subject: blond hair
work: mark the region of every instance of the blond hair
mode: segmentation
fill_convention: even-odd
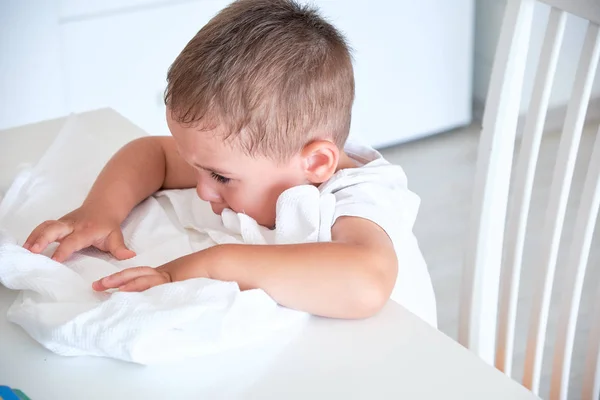
[[[354,79],[350,51],[342,34],[320,16],[317,10],[307,6],[302,6],[291,0],[238,0],[228,6],[208,22],[188,43],[169,69],[164,100],[176,121],[183,124],[196,125],[202,129],[224,128],[225,139],[240,145],[250,155],[258,154],[278,159],[284,159],[298,152],[307,144],[316,139],[331,140],[342,148],[349,134],[354,88]]]

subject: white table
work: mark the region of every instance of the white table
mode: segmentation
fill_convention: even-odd
[[[58,356],[43,348],[20,328],[6,320],[6,312],[16,293],[0,287],[0,383],[21,389],[33,400],[82,399],[151,399],[250,398],[269,399],[314,398],[421,399],[504,400],[535,399],[531,393],[498,371],[485,364],[473,354],[426,324],[391,300],[380,314],[370,319],[358,321],[348,321],[311,318],[302,332],[276,355],[248,350],[170,365],[145,367],[107,359],[87,357],[69,358]]]
[[[440,399],[528,400],[537,398],[524,388],[484,362],[452,340],[429,326],[397,304],[390,301],[379,315],[366,320],[346,321],[312,317],[300,333],[284,346],[275,345],[266,349],[248,349],[169,365],[144,367],[108,359],[88,357],[68,358],[55,355],[30,338],[20,327],[7,321],[5,312],[18,294],[0,286],[0,384],[21,389],[33,400],[82,399],[143,399],[175,398],[179,399],[234,398],[285,399],[297,398]],[[6,181],[14,167],[7,159],[35,161],[36,154],[42,154],[35,146],[24,146],[22,141],[40,137],[37,147],[48,144],[50,136],[62,125],[56,120],[0,132],[0,165]],[[121,118],[114,112],[103,110],[85,116],[105,121]],[[118,123],[122,127],[128,124],[121,119]]]

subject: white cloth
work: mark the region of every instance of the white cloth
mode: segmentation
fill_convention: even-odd
[[[435,295],[428,269],[412,230],[416,219],[420,203],[419,197],[408,189],[406,176],[402,168],[385,160],[381,154],[372,148],[355,142],[348,142],[345,147],[345,152],[360,167],[340,170],[328,181],[321,186],[320,190],[323,195],[333,193],[336,201],[333,222],[342,216],[360,217],[376,223],[388,234],[393,243],[398,260],[398,275],[391,298],[433,326],[437,328],[437,316]]]

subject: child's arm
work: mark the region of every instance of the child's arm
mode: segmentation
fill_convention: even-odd
[[[161,188],[187,188],[195,186],[194,170],[178,154],[172,137],[145,137],[130,142],[117,152],[102,170],[81,207],[55,221],[47,221],[35,228],[26,241],[23,246],[35,253],[42,253],[48,245],[56,240],[61,242],[53,256],[57,261],[64,261],[74,252],[92,245],[102,250],[110,252],[119,259],[132,257],[134,253],[126,249],[120,229],[120,225],[135,206],[143,200]]]
[[[115,154],[103,169],[92,187],[83,205],[97,208],[106,205],[113,215],[117,215],[122,222],[136,205],[160,189],[190,188],[195,186],[194,170],[177,153],[173,137],[161,137],[155,136],[137,139],[127,144]]]
[[[140,291],[159,284],[199,277],[206,277],[227,281],[237,281],[241,289],[261,288],[281,305],[323,316],[341,318],[362,318],[370,316],[379,311],[387,301],[395,284],[397,273],[397,260],[391,240],[383,230],[371,221],[354,217],[341,217],[332,228],[332,242],[289,245],[220,245],[179,259],[158,268],[134,268],[125,270],[94,283],[94,289],[101,290],[116,288],[126,291]]]

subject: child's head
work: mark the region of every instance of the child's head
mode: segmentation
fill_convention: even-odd
[[[267,227],[274,223],[276,199],[285,189],[302,184],[317,184],[328,180],[336,171],[341,150],[348,136],[354,95],[354,80],[350,53],[343,36],[312,9],[289,0],[239,0],[224,9],[199,31],[177,58],[169,70],[165,97],[168,123],[183,159],[197,166],[197,189],[200,197],[210,202],[216,213],[227,207],[248,214]]]

